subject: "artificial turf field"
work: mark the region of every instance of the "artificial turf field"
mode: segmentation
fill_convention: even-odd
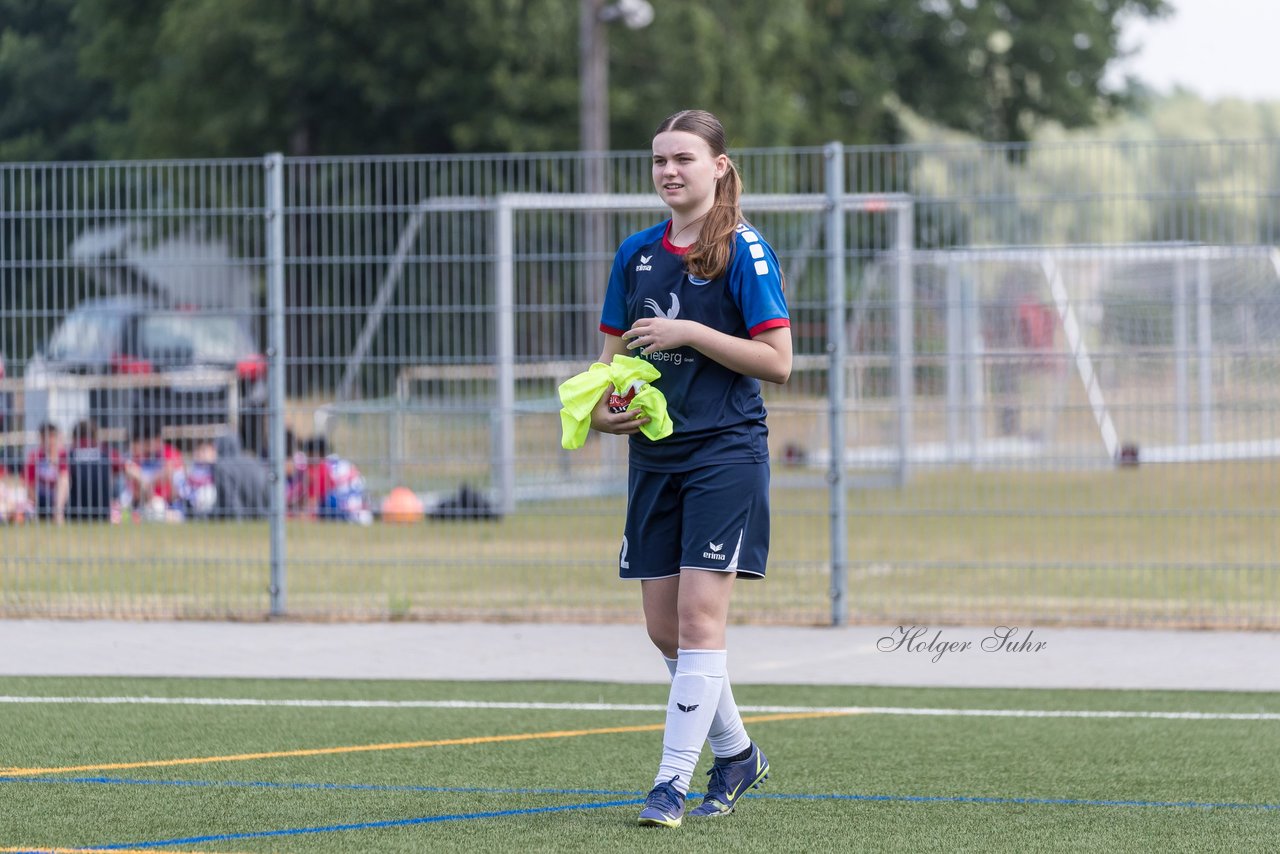
[[[585,683],[3,678],[0,689],[0,850],[321,851],[1129,851],[1275,851],[1280,842],[1280,694],[1242,693],[735,686],[750,732],[772,760],[773,772],[765,788],[725,819],[692,820],[673,830],[637,827],[635,820],[660,752],[664,687]],[[710,758],[706,750],[693,786],[697,791]]]

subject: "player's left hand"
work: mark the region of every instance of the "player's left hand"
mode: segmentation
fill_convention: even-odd
[[[669,350],[677,347],[689,345],[692,339],[693,321],[653,317],[639,319],[622,336],[628,350],[640,349],[642,355],[647,355],[659,350]]]

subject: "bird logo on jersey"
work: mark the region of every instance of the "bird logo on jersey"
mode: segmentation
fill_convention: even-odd
[[[675,319],[679,316],[680,302],[678,296],[674,293],[669,293],[672,299],[671,308],[665,312],[653,298],[646,298],[644,301],[645,306],[653,312],[654,316],[670,319]]]

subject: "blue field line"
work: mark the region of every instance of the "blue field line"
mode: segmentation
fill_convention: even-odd
[[[1036,798],[1030,797],[875,795],[839,794],[802,794],[750,793],[746,797],[764,799],[795,800],[825,800],[875,802],[985,804],[998,805],[1036,805],[1158,808],[1236,809],[1241,810],[1263,810],[1280,811],[1280,804],[1223,802],[1125,800],[1107,799]]]
[[[154,786],[307,790],[423,793],[502,794],[597,796],[642,795],[646,793],[606,789],[502,787],[455,787],[411,785],[313,783],[303,782],[288,783],[269,781],[225,781],[142,779],[106,777],[28,777],[14,778],[0,776],[0,783],[84,784],[126,786]]]
[[[184,837],[152,841],[85,846],[92,850],[158,848],[176,845],[188,845],[274,837],[403,827],[436,823],[485,819],[638,805],[644,802],[643,796],[619,800],[472,813],[451,814],[335,825]]]
[[[218,788],[250,788],[300,790],[478,794],[517,794],[563,796],[600,796],[643,799],[646,792],[606,789],[475,787],[316,783],[287,783],[268,781],[219,781],[142,779],[99,777],[0,778],[0,782],[62,784],[161,786]],[[1194,801],[1172,801],[974,796],[935,796],[817,793],[751,793],[746,796],[753,799],[919,803],[956,803],[967,804],[1219,809],[1280,811],[1280,804]],[[687,797],[694,799],[702,798],[702,792],[691,791]],[[489,817],[486,813],[476,817]]]

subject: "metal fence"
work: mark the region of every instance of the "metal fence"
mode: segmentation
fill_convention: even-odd
[[[640,619],[638,591],[615,578],[625,487],[625,443],[598,435],[576,452],[560,450],[556,385],[599,355],[598,311],[613,250],[626,235],[661,218],[644,153],[635,154],[303,159],[0,165],[0,453],[10,474],[0,484],[0,616],[291,617],[322,619]],[[786,272],[797,363],[789,384],[766,387],[773,464],[774,540],[768,581],[739,584],[733,619],[754,622],[973,622],[1280,627],[1280,142],[752,149],[736,154],[748,192],[746,214],[776,248]],[[27,509],[26,474],[47,485],[47,515]],[[68,453],[39,456],[44,423],[53,424]]]

